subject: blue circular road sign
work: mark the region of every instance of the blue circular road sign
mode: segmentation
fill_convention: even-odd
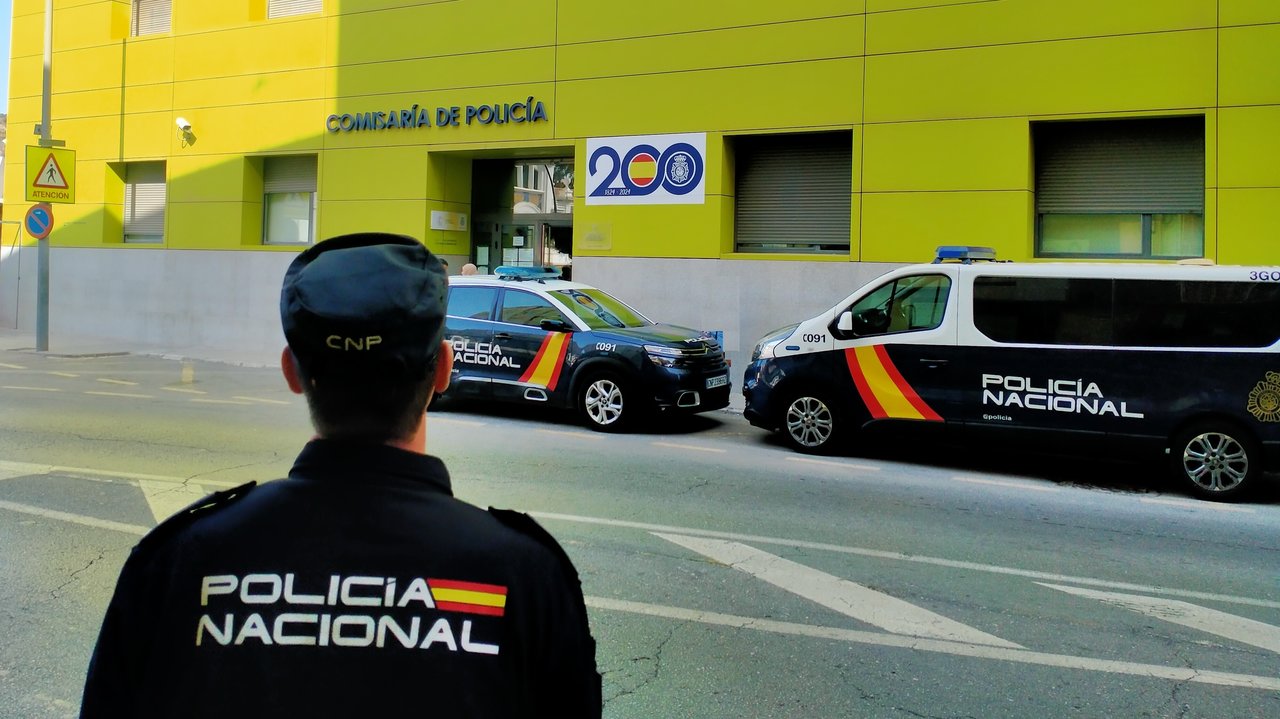
[[[28,234],[37,239],[45,239],[51,231],[53,223],[53,216],[51,206],[46,203],[39,203],[29,208],[24,219],[24,226]]]

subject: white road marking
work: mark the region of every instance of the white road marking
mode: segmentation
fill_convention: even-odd
[[[208,398],[194,398],[188,401],[196,403],[219,404],[236,405],[245,406],[253,404],[252,402],[240,400],[206,399]]]
[[[587,439],[597,441],[605,438],[601,435],[596,433],[576,432],[563,430],[537,429],[536,431],[540,433],[556,435],[561,436],[572,437],[576,439]]]
[[[20,370],[26,369],[26,367],[18,365],[5,363],[0,363],[0,368]]]
[[[1179,507],[1197,510],[1211,510],[1223,512],[1250,513],[1255,513],[1255,510],[1251,508],[1226,505],[1219,502],[1192,501],[1157,498],[1139,498],[1139,502],[1143,503]]]
[[[846,463],[802,457],[788,456],[788,461],[827,466],[842,469],[858,471],[881,471],[882,467],[867,465]]]
[[[983,485],[987,485],[1026,490],[1045,492],[1057,492],[1062,491],[1058,487],[1038,485],[1028,482],[1021,482],[1001,480],[994,480],[960,476],[957,476],[952,479],[958,482]]]
[[[1019,645],[981,631],[892,596],[736,542],[660,533],[654,533],[658,537],[703,555],[734,569],[743,571],[761,580],[858,620],[897,634],[959,642],[1022,649]]]
[[[279,400],[242,396],[233,396],[233,399],[246,401],[254,403],[260,403],[280,405],[290,405],[291,402]]]
[[[712,530],[538,511],[527,512],[536,518],[676,534],[718,538],[753,544],[767,544],[820,550],[894,561],[901,561],[1049,581],[1188,598],[1280,609],[1280,602],[1246,597],[1158,587],[1044,572],[859,547]]]
[[[0,509],[21,513],[103,529],[121,532],[141,536],[150,531],[150,527],[123,523],[75,514],[46,509],[29,505],[0,500]]]
[[[711,453],[724,453],[728,450],[721,448],[716,448],[693,445],[663,442],[652,442],[654,446],[677,449],[706,452]]]
[[[0,472],[19,472],[19,476],[32,475],[65,474],[77,479],[93,479],[97,477],[109,477],[139,481],[151,481],[183,484],[191,480],[189,478],[99,469],[16,462],[0,460]],[[198,482],[203,485],[214,485],[222,487],[236,487],[242,483],[201,478]]]
[[[80,376],[80,375],[74,373],[55,371],[51,371],[47,374],[67,378],[76,378]]]
[[[136,386],[140,383],[137,382],[107,378],[96,378],[96,381],[103,383],[128,386]]]
[[[162,521],[195,502],[210,494],[210,492],[197,484],[177,484],[170,482],[147,480],[140,480],[138,484],[157,523]]]
[[[1232,687],[1280,691],[1280,678],[1110,660],[1098,659],[982,645],[777,621],[593,596],[586,596],[586,605],[594,609],[622,612],[713,625],[885,647],[1044,666]]]
[[[3,389],[16,390],[31,391],[54,392],[58,392],[62,391],[62,389],[41,387],[21,386],[9,386],[7,385],[2,387]]]
[[[186,388],[168,387],[162,387],[163,390],[173,392],[200,395],[204,395],[208,392],[200,390]]]
[[[1261,648],[1276,653],[1280,653],[1280,627],[1214,610],[1182,601],[1127,594],[1104,592],[1080,588],[1036,582],[1043,586],[1070,594],[1097,600],[1107,604],[1136,612],[1165,621]]]
[[[130,398],[151,399],[152,395],[133,393],[98,391],[85,391],[84,394],[99,396],[104,396]]]

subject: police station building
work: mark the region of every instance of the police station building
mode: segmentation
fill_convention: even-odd
[[[1159,260],[1198,258],[1233,264],[1280,263],[1274,222],[1280,203],[1280,3],[1267,0],[777,0],[601,2],[594,0],[54,0],[52,132],[75,153],[75,202],[53,204],[50,334],[95,336],[217,359],[220,351],[259,351],[269,364],[282,344],[276,305],[283,269],[300,248],[332,235],[373,229],[417,237],[453,265],[559,265],[575,279],[601,287],[657,320],[723,332],[725,348],[739,369],[760,334],[823,309],[893,265],[931,260],[936,245],[991,245],[1002,259]],[[6,218],[25,214],[23,144],[35,144],[40,119],[44,0],[14,0]],[[34,327],[35,255],[30,235],[5,224],[0,272],[0,322]]]

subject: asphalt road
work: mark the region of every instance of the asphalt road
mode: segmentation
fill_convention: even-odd
[[[890,446],[865,456],[813,458],[796,455],[731,413],[714,413],[621,436],[596,434],[557,414],[467,406],[429,415],[429,448],[449,465],[456,494],[469,502],[528,510],[558,537],[580,569],[588,599],[609,717],[1280,717],[1280,493],[1274,487],[1245,505],[1202,503],[1165,487],[1162,475],[1139,464],[1020,454],[994,447]],[[283,475],[310,431],[303,402],[286,391],[277,371],[142,357],[55,357],[5,351],[0,365],[0,717],[73,717],[98,623],[123,559],[141,532],[204,492]]]

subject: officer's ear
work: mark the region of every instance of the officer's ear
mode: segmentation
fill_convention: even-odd
[[[297,365],[297,361],[290,349],[286,346],[282,351],[281,360],[281,366],[283,375],[290,390],[296,394],[303,394],[304,388],[299,369]]]
[[[436,395],[442,393],[449,387],[453,365],[453,352],[451,343],[442,340],[435,367],[433,379],[433,388]]]

